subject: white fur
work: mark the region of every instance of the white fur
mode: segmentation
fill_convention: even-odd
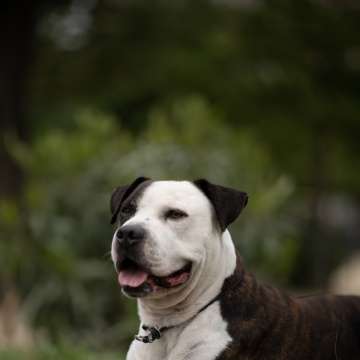
[[[138,300],[139,315],[142,323],[151,326],[165,327],[176,326],[164,333],[162,338],[151,344],[144,344],[135,340],[131,345],[127,360],[208,360],[215,359],[231,339],[226,330],[226,322],[222,319],[218,301],[199,314],[199,310],[213,299],[220,291],[225,278],[233,273],[236,265],[236,256],[231,237],[227,230],[222,235],[214,219],[214,212],[209,200],[193,183],[186,181],[156,181],[145,190],[138,204],[137,213],[125,224],[142,224],[150,234],[145,243],[144,256],[149,263],[151,272],[158,276],[165,276],[179,269],[191,261],[193,265],[190,279],[185,284],[175,288],[154,293]],[[186,212],[188,217],[178,220],[165,220],[163,215],[167,208],[177,208]],[[112,257],[116,262],[116,254],[114,250],[114,238],[112,249]]]
[[[151,344],[145,344],[138,341],[133,341],[131,345],[126,360],[212,360],[216,358],[231,340],[226,328],[227,325],[221,316],[219,304],[217,301],[195,317],[193,321],[175,327],[166,331],[160,339]]]

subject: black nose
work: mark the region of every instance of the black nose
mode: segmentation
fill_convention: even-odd
[[[144,228],[138,225],[127,225],[122,227],[117,230],[116,236],[121,246],[125,247],[129,247],[133,245],[135,245],[143,240],[144,240],[146,232],[145,232]]]

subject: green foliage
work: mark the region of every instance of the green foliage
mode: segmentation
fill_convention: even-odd
[[[232,126],[252,129],[266,148],[275,155],[276,163],[301,182],[316,182],[309,167],[313,160],[317,142],[324,143],[325,172],[337,186],[358,191],[359,176],[352,168],[353,150],[359,149],[358,140],[360,108],[358,98],[360,74],[359,47],[359,12],[349,5],[330,6],[321,1],[290,2],[286,0],[251,1],[247,7],[240,4],[232,6],[216,1],[204,1],[197,5],[190,1],[165,2],[160,0],[149,4],[143,1],[125,2],[98,2],[92,15],[93,27],[83,34],[86,40],[76,48],[67,49],[51,35],[61,22],[73,13],[70,7],[44,22],[39,43],[42,57],[35,69],[33,79],[33,101],[34,117],[54,118],[54,108],[60,113],[73,103],[91,103],[123,115],[127,127],[141,131],[146,123],[148,111],[160,102],[195,93],[201,94],[212,101],[224,115],[224,120]],[[185,25],[177,19],[187,19]],[[61,124],[69,122],[62,118]]]
[[[8,247],[8,251],[0,254],[2,264],[6,263],[7,253],[12,252],[26,254],[26,262],[21,255],[10,258],[17,263],[6,271],[21,288],[25,297],[25,307],[27,315],[37,327],[45,325],[49,335],[57,338],[64,328],[70,337],[81,335],[82,341],[100,345],[106,344],[117,345],[126,344],[136,330],[134,302],[124,300],[119,291],[109,257],[112,230],[109,224],[109,200],[112,189],[119,184],[125,183],[142,174],[158,179],[166,178],[193,179],[205,176],[213,181],[241,188],[249,192],[251,205],[234,229],[234,237],[250,263],[260,265],[267,274],[281,275],[285,280],[292,267],[289,254],[293,255],[293,229],[277,219],[283,207],[293,192],[293,184],[289,178],[276,172],[271,159],[249,132],[237,131],[222,125],[223,121],[221,113],[203,98],[195,95],[158,105],[150,111],[147,131],[135,138],[115,122],[111,115],[92,111],[88,109],[76,112],[74,129],[54,129],[38,137],[30,147],[14,146],[14,152],[28,173],[27,194],[26,242],[22,225],[15,232],[11,224],[15,221],[12,208],[3,204],[7,220],[12,230],[12,242]],[[271,241],[262,253],[256,249]]]
[[[29,144],[25,145],[9,138],[7,145],[26,175],[23,204],[0,199],[0,281],[4,289],[16,287],[23,302],[23,310],[35,329],[58,343],[65,333],[73,342],[85,344],[83,349],[69,345],[44,348],[32,354],[0,353],[0,358],[92,358],[86,346],[126,348],[137,326],[135,303],[120,296],[109,254],[112,230],[109,224],[109,199],[112,189],[140,175],[161,179],[166,178],[191,179],[202,177],[247,191],[250,196],[249,206],[231,229],[235,241],[248,266],[264,277],[288,285],[297,264],[303,279],[308,268],[314,278],[319,272],[305,261],[307,248],[320,249],[323,240],[317,207],[324,193],[360,195],[360,174],[356,167],[359,139],[360,28],[359,13],[350,6],[323,5],[327,1],[309,1],[268,0],[249,2],[248,6],[219,1],[83,1],[65,1],[59,5],[45,0],[38,3],[48,6],[40,9],[35,40],[36,56],[29,73]],[[315,255],[320,269],[327,276],[325,251]]]

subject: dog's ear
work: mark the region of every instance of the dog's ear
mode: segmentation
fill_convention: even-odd
[[[121,206],[124,201],[138,186],[146,181],[148,181],[151,179],[144,177],[138,177],[130,184],[122,186],[117,187],[113,192],[111,196],[110,205],[111,214],[112,214],[111,220],[111,224],[114,224],[120,210]]]
[[[242,210],[247,204],[248,200],[248,195],[244,192],[214,184],[211,183],[205,179],[199,179],[194,181],[194,183],[208,198],[214,207],[216,216],[220,226],[222,232],[224,232],[228,226],[230,224],[238,217]]]

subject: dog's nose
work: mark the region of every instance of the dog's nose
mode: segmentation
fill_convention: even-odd
[[[127,225],[122,227],[117,230],[116,236],[121,246],[126,247],[132,246],[144,240],[145,236],[145,232],[144,228],[138,225]]]

